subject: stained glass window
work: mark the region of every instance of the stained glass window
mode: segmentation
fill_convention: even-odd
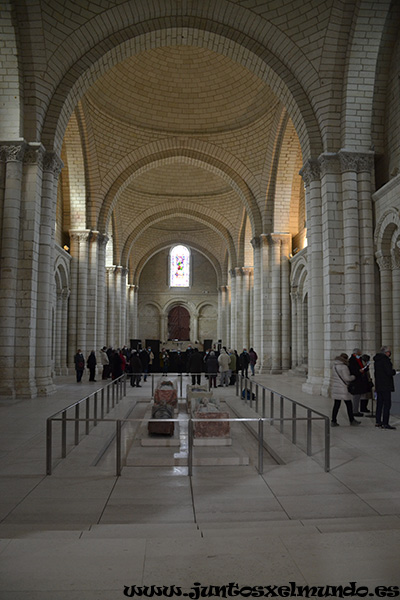
[[[188,248],[181,245],[179,245],[172,248],[170,252],[170,287],[189,287],[190,283],[190,253]]]

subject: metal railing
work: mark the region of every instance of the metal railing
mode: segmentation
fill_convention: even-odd
[[[288,439],[297,447],[304,450],[298,440],[298,425],[301,421],[306,423],[306,430],[305,451],[308,456],[312,456],[313,452],[313,422],[318,421],[324,423],[324,468],[327,473],[330,469],[330,421],[329,417],[316,410],[305,405],[271,389],[255,381],[238,374],[236,381],[236,395],[243,399],[245,403],[272,426],[277,426],[280,433],[287,435],[285,428],[285,422],[291,423],[290,432]],[[285,416],[285,408],[287,404],[290,408],[290,416]],[[306,414],[305,418],[300,416],[298,409],[304,410]],[[267,407],[269,410],[269,416],[267,417]],[[266,400],[269,393],[269,401]]]
[[[118,404],[122,397],[126,395],[126,385],[127,377],[125,374],[108,383],[103,387],[75,402],[58,412],[47,418],[46,425],[46,474],[50,476],[52,469],[53,423],[61,423],[61,459],[66,458],[67,454],[67,424],[71,422],[74,424],[73,447],[77,446],[80,442],[82,438],[83,433],[86,437],[90,432],[90,423],[95,428],[100,421],[108,420],[104,417]],[[73,410],[74,417],[68,417],[68,412]],[[81,428],[81,423],[84,423],[84,432]]]
[[[291,422],[289,441],[297,447],[303,450],[298,440],[298,424],[306,421],[306,455],[313,456],[313,421],[320,421],[324,422],[324,471],[330,471],[330,418],[321,413],[254,381],[238,375],[236,382],[236,396],[244,396],[244,402],[257,412],[260,417],[212,419],[188,418],[188,464],[189,476],[192,472],[193,456],[193,423],[207,421],[228,422],[257,423],[256,431],[252,431],[258,441],[258,472],[263,473],[264,423],[268,422],[270,426],[277,426],[280,433],[286,435],[285,422]],[[77,446],[82,439],[82,430],[80,424],[84,423],[84,434],[89,435],[91,423],[94,429],[100,421],[115,423],[116,463],[117,477],[122,473],[122,424],[129,422],[145,423],[145,419],[115,419],[105,417],[126,393],[127,380],[132,375],[128,373],[109,383],[100,389],[59,411],[48,418],[46,426],[46,474],[51,476],[53,461],[53,423],[61,423],[61,446],[60,455],[63,460],[67,455],[67,424],[73,422],[73,447]],[[183,374],[164,375],[151,373],[146,376],[152,379],[151,388],[153,398],[155,378],[178,377],[181,400],[183,389]],[[179,419],[151,419],[152,422],[169,422],[180,423]],[[287,402],[291,408],[291,416],[285,416],[285,406]],[[306,411],[306,417],[299,416],[298,412],[300,408]],[[67,415],[73,409],[73,417]],[[267,417],[267,406],[270,412]],[[267,394],[270,395],[267,403]]]

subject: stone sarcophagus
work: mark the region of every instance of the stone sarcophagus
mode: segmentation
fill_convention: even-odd
[[[154,393],[154,404],[166,404],[171,405],[175,410],[177,407],[177,391],[175,383],[169,380],[161,380],[156,389]]]
[[[172,419],[174,416],[173,412],[174,412],[173,406],[163,403],[165,404],[154,404],[152,407],[152,419],[156,419],[156,421],[149,420],[148,425],[148,433],[151,434],[164,435],[168,435],[172,436],[174,433],[174,422],[168,421],[160,421],[166,419]]]
[[[208,385],[187,385],[186,392],[186,398],[187,408],[188,412],[192,412],[196,399],[207,398],[212,399],[212,392],[208,390]]]
[[[202,422],[197,420],[194,424],[194,438],[230,438],[230,422],[226,420],[230,418],[229,412],[221,410],[218,400],[213,398],[203,397],[201,398],[195,398],[195,403],[192,409],[192,415],[194,419],[205,420]],[[217,418],[220,422],[216,421]]]

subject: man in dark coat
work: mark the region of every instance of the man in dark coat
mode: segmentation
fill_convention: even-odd
[[[196,385],[196,379],[199,386],[201,382],[201,373],[203,369],[203,358],[201,353],[195,348],[193,353],[189,356],[188,369],[192,376],[192,385]]]
[[[76,373],[76,378],[77,382],[81,383],[83,373],[85,366],[85,360],[81,350],[79,349],[78,349],[76,354],[74,357],[74,361]]]
[[[130,359],[131,381],[131,387],[143,387],[140,385],[141,375],[143,371],[142,363],[138,354],[136,350],[133,350]]]
[[[396,429],[396,427],[389,425],[389,420],[391,405],[391,392],[394,391],[394,376],[396,372],[393,368],[390,358],[391,354],[391,349],[387,346],[383,346],[380,351],[374,356],[375,374],[375,389],[377,394],[376,417],[376,427],[380,427],[384,429],[392,430]]]

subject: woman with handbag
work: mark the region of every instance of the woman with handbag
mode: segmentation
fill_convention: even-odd
[[[332,370],[331,389],[331,396],[334,401],[331,423],[332,428],[338,426],[337,417],[342,400],[345,402],[350,425],[355,426],[359,425],[361,421],[358,421],[354,418],[352,400],[352,396],[347,388],[355,378],[350,372],[348,364],[348,354],[343,353],[334,359]]]

